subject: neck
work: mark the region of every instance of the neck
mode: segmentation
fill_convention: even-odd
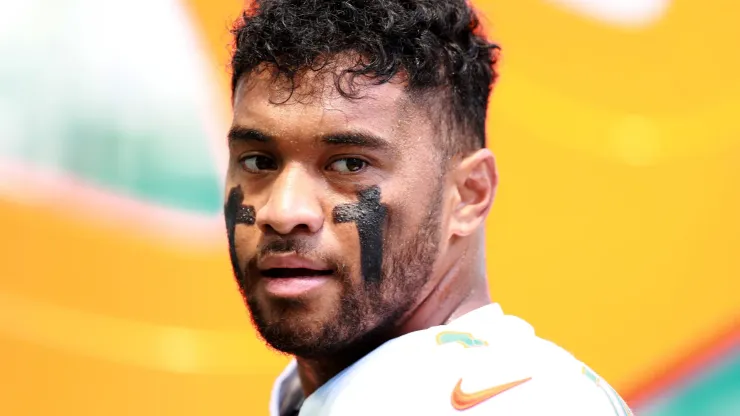
[[[297,367],[302,389],[305,397],[308,397],[320,387],[342,371],[349,367],[383,343],[379,343],[373,347],[368,347],[334,355],[330,358],[321,358],[313,359],[296,357]]]
[[[422,300],[403,324],[399,327],[395,336],[400,336],[411,332],[445,324],[469,312],[491,303],[487,282],[484,257],[476,250],[466,250],[458,255],[455,261],[434,287],[427,297]]]
[[[485,263],[479,252],[472,253],[465,251],[438,281],[434,287],[401,322],[393,331],[384,336],[376,338],[376,342],[356,347],[349,351],[326,358],[311,359],[296,357],[298,372],[305,397],[307,397],[336,375],[387,341],[409,333],[445,324],[469,312],[491,303],[485,273]],[[475,258],[465,258],[471,255]],[[464,287],[468,290],[459,290]]]

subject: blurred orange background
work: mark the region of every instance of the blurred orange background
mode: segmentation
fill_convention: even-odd
[[[0,415],[266,415],[270,384],[289,359],[267,349],[254,333],[232,277],[221,216],[222,170],[229,117],[229,28],[244,4],[237,0],[33,1],[0,4],[0,256]],[[492,36],[503,45],[502,76],[494,94],[488,124],[490,142],[498,161],[502,183],[487,226],[491,295],[506,311],[530,321],[541,335],[565,347],[607,379],[641,415],[740,414],[740,123],[740,56],[736,51],[740,5],[730,1],[652,0],[640,2],[561,0],[475,1]]]

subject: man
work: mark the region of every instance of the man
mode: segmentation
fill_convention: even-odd
[[[517,318],[504,315],[498,305],[490,302],[485,273],[484,221],[492,204],[497,183],[494,158],[485,145],[485,119],[498,48],[482,36],[476,16],[463,0],[255,0],[234,31],[236,39],[232,63],[233,124],[229,133],[229,161],[225,214],[232,266],[256,327],[269,346],[297,357],[275,383],[270,412],[274,415],[473,415],[628,415],[627,406],[607,384],[567,352],[535,336],[531,327]]]

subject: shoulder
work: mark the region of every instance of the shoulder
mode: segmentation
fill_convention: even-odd
[[[348,373],[334,381],[328,388],[308,400],[300,416],[333,415],[423,414],[433,416],[460,415],[462,410],[466,416],[489,415],[513,416],[538,415],[597,416],[631,416],[630,411],[609,384],[566,352],[553,345],[544,344],[543,348],[530,347],[528,352],[509,350],[508,354],[495,346],[463,347],[446,347],[414,354],[411,350],[405,358],[391,362],[377,361],[359,371]],[[552,350],[544,354],[536,354],[537,350],[543,351]]]
[[[436,416],[460,414],[462,408],[468,416],[496,414],[504,415],[561,414],[565,415],[618,416],[630,414],[621,400],[611,387],[586,366],[560,347],[536,336],[531,326],[517,317],[502,315],[496,305],[449,324],[406,335],[390,342],[356,363],[306,400],[300,416],[333,415],[422,414]]]
[[[632,416],[631,412],[626,404],[609,384],[585,365],[574,360],[567,364],[529,367],[525,365],[511,367],[503,372],[495,374],[474,370],[463,373],[451,390],[450,403],[457,410],[468,410],[467,414],[472,416],[488,414],[509,415],[524,415],[545,414],[549,415],[618,416]]]
[[[447,359],[451,364],[448,385],[448,397],[451,405],[456,409],[469,409],[465,412],[471,416],[479,414],[522,415],[545,414],[549,415],[632,416],[629,408],[614,389],[600,376],[566,350],[551,342],[536,336],[532,327],[520,319],[512,316],[503,316],[488,331],[486,327],[471,329],[470,334],[479,341],[458,343],[456,347],[450,345]]]

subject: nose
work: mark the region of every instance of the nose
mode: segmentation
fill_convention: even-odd
[[[299,166],[285,166],[273,183],[268,202],[256,212],[256,225],[266,233],[273,232],[284,235],[299,231],[315,233],[322,228],[324,220],[324,214],[318,197],[316,193],[316,185],[314,179],[303,169]]]

